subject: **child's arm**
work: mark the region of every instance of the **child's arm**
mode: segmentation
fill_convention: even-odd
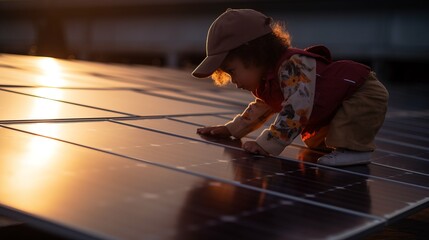
[[[243,137],[249,133],[256,129],[265,123],[270,116],[272,116],[273,112],[272,108],[260,99],[256,99],[254,102],[250,103],[243,113],[237,116],[231,121],[226,124],[225,125],[233,137],[238,138],[238,139]]]
[[[295,55],[283,63],[279,73],[280,82],[285,99],[282,104],[283,109],[278,115],[274,123],[269,129],[265,129],[261,135],[256,139],[256,143],[267,152],[273,155],[279,155],[284,149],[288,145],[293,141],[295,137],[299,135],[310,117],[313,105],[316,77],[316,63],[315,59],[301,55]]]
[[[250,132],[261,126],[273,113],[270,107],[261,100],[257,98],[254,102],[250,103],[246,110],[242,114],[238,115],[231,121],[224,125],[213,126],[207,127],[198,128],[197,131],[198,134],[210,136],[223,138],[227,138],[233,136],[238,139],[239,139],[246,135]]]

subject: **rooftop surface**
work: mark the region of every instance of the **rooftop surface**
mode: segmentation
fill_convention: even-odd
[[[367,166],[335,168],[318,165],[315,160],[323,153],[306,149],[301,141],[297,140],[278,157],[265,157],[246,153],[240,147],[242,142],[256,137],[263,128],[241,140],[222,140],[203,138],[195,133],[197,127],[225,123],[243,110],[252,99],[249,93],[228,87],[217,88],[208,80],[193,79],[188,72],[154,67],[106,64],[39,57],[2,54],[0,58],[0,215],[20,222],[63,238],[85,239],[344,239],[364,237],[429,206],[429,105],[428,90],[418,86],[388,86],[391,98],[387,119],[376,139],[378,149],[372,154],[372,163]]]

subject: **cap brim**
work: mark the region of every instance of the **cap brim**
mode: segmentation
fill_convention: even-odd
[[[226,53],[216,54],[218,55],[207,56],[195,69],[192,73],[193,76],[197,78],[205,78],[211,76],[221,65],[226,56],[227,56],[228,52],[224,52]]]

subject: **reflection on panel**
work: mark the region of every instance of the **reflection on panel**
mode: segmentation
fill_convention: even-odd
[[[36,217],[29,222],[37,226],[38,218],[57,223],[56,228],[50,230],[60,233],[62,228],[74,230],[83,237],[88,236],[103,239],[286,239],[335,238],[353,235],[357,231],[364,231],[381,224],[380,220],[358,216],[268,195],[262,192],[250,190],[236,186],[167,169],[69,144],[54,140],[6,129],[0,127],[0,141],[2,158],[0,162],[0,205],[9,208],[19,209],[21,213]],[[53,128],[62,126],[53,124]]]
[[[7,120],[20,120],[43,119],[61,119],[68,118],[72,119],[83,118],[101,118],[124,117],[125,115],[89,108],[74,105],[37,97],[33,97],[20,94],[3,91],[0,90],[0,102],[3,102],[0,113],[0,120],[4,121]],[[63,90],[52,88],[37,88],[32,91],[43,97],[60,98],[64,95]]]
[[[371,178],[349,174],[333,170],[308,166],[302,163],[267,157],[255,156],[236,149],[227,148],[182,138],[108,122],[99,122],[97,123],[82,123],[54,124],[61,127],[64,131],[46,135],[124,155],[175,168],[208,176],[220,178],[245,185],[277,192],[281,194],[291,195],[356,211],[389,218],[402,213],[411,205],[416,205],[429,200],[429,190],[422,189]],[[125,121],[129,124],[142,125],[151,120],[138,120],[136,121]],[[17,128],[27,130],[30,125],[13,125]],[[167,126],[165,120],[158,121],[159,128]],[[230,143],[240,145],[240,141],[233,141]],[[306,155],[305,151],[299,154]],[[398,192],[403,193],[398,196]],[[46,133],[36,132],[40,134]]]
[[[223,114],[221,115],[201,116],[185,116],[178,118],[172,118],[172,120],[175,120],[184,122],[197,125],[200,126],[208,126],[223,125],[229,121],[231,121],[238,114]]]
[[[427,129],[419,127],[414,126],[410,126],[407,121],[405,119],[401,121],[396,121],[388,120],[384,122],[382,129],[383,129],[399,133],[404,133],[404,132],[411,135],[416,136],[422,137],[429,138],[429,132]],[[407,122],[407,124],[404,124],[404,122]]]
[[[179,117],[171,118],[172,120],[181,121],[186,123],[195,124],[199,126],[197,127],[204,126],[208,126],[223,125],[228,122],[232,120],[237,115],[229,114],[221,114],[223,115],[205,116],[191,116]],[[275,115],[274,115],[266,121],[264,125],[263,125],[259,128],[248,134],[246,137],[250,139],[255,139],[266,129],[273,123],[275,119]],[[301,142],[302,142],[299,137],[294,140],[294,143]]]
[[[193,117],[183,117],[172,119],[174,120],[163,119],[125,122],[143,127],[153,129],[158,129],[166,132],[200,140],[204,140],[199,135],[195,134],[197,126],[185,123],[189,120],[201,119],[202,122],[215,122],[219,120],[218,116],[212,120],[210,116],[195,116]],[[429,188],[429,177],[425,176],[420,176],[414,173],[392,169],[375,165],[369,165],[368,167],[370,171],[366,170],[364,172],[360,166],[347,167],[346,170],[353,172],[396,180],[407,183],[421,185]],[[294,144],[289,146],[282,152],[281,156],[312,163],[316,163],[318,158],[321,156],[321,153],[309,150],[301,145]],[[381,157],[389,157],[391,156],[384,153],[376,152],[373,155],[374,162],[377,162],[377,159]],[[404,162],[413,162],[413,159],[408,159]],[[208,139],[212,142],[219,141],[215,139]],[[298,143],[299,138],[293,142]],[[228,144],[228,142],[221,142],[224,144]]]
[[[383,141],[376,139],[375,142],[376,144],[378,149],[385,150],[394,153],[406,154],[412,156],[419,156],[421,153],[426,152],[429,150],[429,148],[426,148],[421,146],[415,145],[414,146],[406,144],[402,144],[398,142],[389,142],[389,140],[385,141]]]
[[[109,88],[113,87],[120,88],[131,88],[146,87],[149,85],[145,79],[144,74],[151,71],[153,75],[160,74],[154,69],[142,66],[134,68],[111,65],[107,66],[103,64],[92,62],[67,61],[45,57],[20,56],[16,55],[2,54],[0,57],[0,69],[4,76],[8,78],[0,80],[2,85],[18,85],[29,86],[52,87],[50,83],[43,80],[47,77],[55,77],[55,83],[62,83],[56,87],[88,87]],[[103,75],[98,70],[96,74],[90,74],[95,69],[102,69]],[[115,76],[114,78],[108,77],[112,75]]]
[[[50,96],[51,98],[95,107],[138,115],[164,115],[187,114],[205,113],[224,112],[229,111],[222,108],[212,107],[189,102],[183,102],[155,96],[146,95],[132,91],[120,90],[104,90],[104,91],[68,89],[60,90],[62,94],[58,96]],[[40,96],[39,89],[27,88],[21,88],[15,91],[17,91],[33,95]]]
[[[239,111],[241,108],[236,103],[232,101],[227,101],[222,99],[210,98],[204,94],[196,95],[192,93],[194,92],[185,91],[177,89],[170,89],[166,90],[162,89],[163,90],[135,90],[138,92],[145,95],[154,96],[177,101],[181,102],[198,104],[200,105],[204,105],[208,107],[214,107],[224,109],[224,111],[229,110]]]
[[[214,87],[211,80],[192,79],[187,72],[161,68],[62,60],[49,58],[1,54],[0,59],[0,100],[3,104],[0,113],[0,183],[0,214],[9,213],[16,218],[57,233],[75,233],[70,238],[121,239],[331,239],[356,238],[377,226],[406,216],[415,210],[429,204],[429,129],[427,125],[427,110],[391,108],[386,121],[376,139],[378,148],[372,155],[373,164],[340,168],[330,168],[315,164],[322,153],[307,149],[298,138],[277,158],[252,155],[241,150],[242,141],[256,138],[275,118],[270,119],[263,127],[241,140],[203,138],[195,133],[198,126],[223,124],[242,111],[253,98],[251,94],[236,89]],[[36,134],[48,136],[56,139],[44,138]],[[421,102],[418,109],[425,109]]]
[[[387,156],[389,157],[375,159],[374,162],[379,163],[385,165],[396,167],[402,169],[409,170],[429,175],[429,161],[423,160],[408,158],[401,156]]]
[[[411,135],[404,133],[393,132],[384,130],[385,131],[380,131],[378,135],[377,134],[377,139],[389,142],[393,142],[399,144],[413,145],[414,147],[422,149],[427,148],[427,151],[429,151],[429,138],[420,137],[420,136]]]

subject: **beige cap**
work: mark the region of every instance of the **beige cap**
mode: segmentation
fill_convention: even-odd
[[[229,9],[222,14],[213,22],[208,31],[206,43],[206,57],[192,73],[193,76],[199,78],[203,78],[211,76],[220,66],[230,50],[238,47],[245,43],[272,32],[270,25],[272,19],[259,12],[251,9]]]

